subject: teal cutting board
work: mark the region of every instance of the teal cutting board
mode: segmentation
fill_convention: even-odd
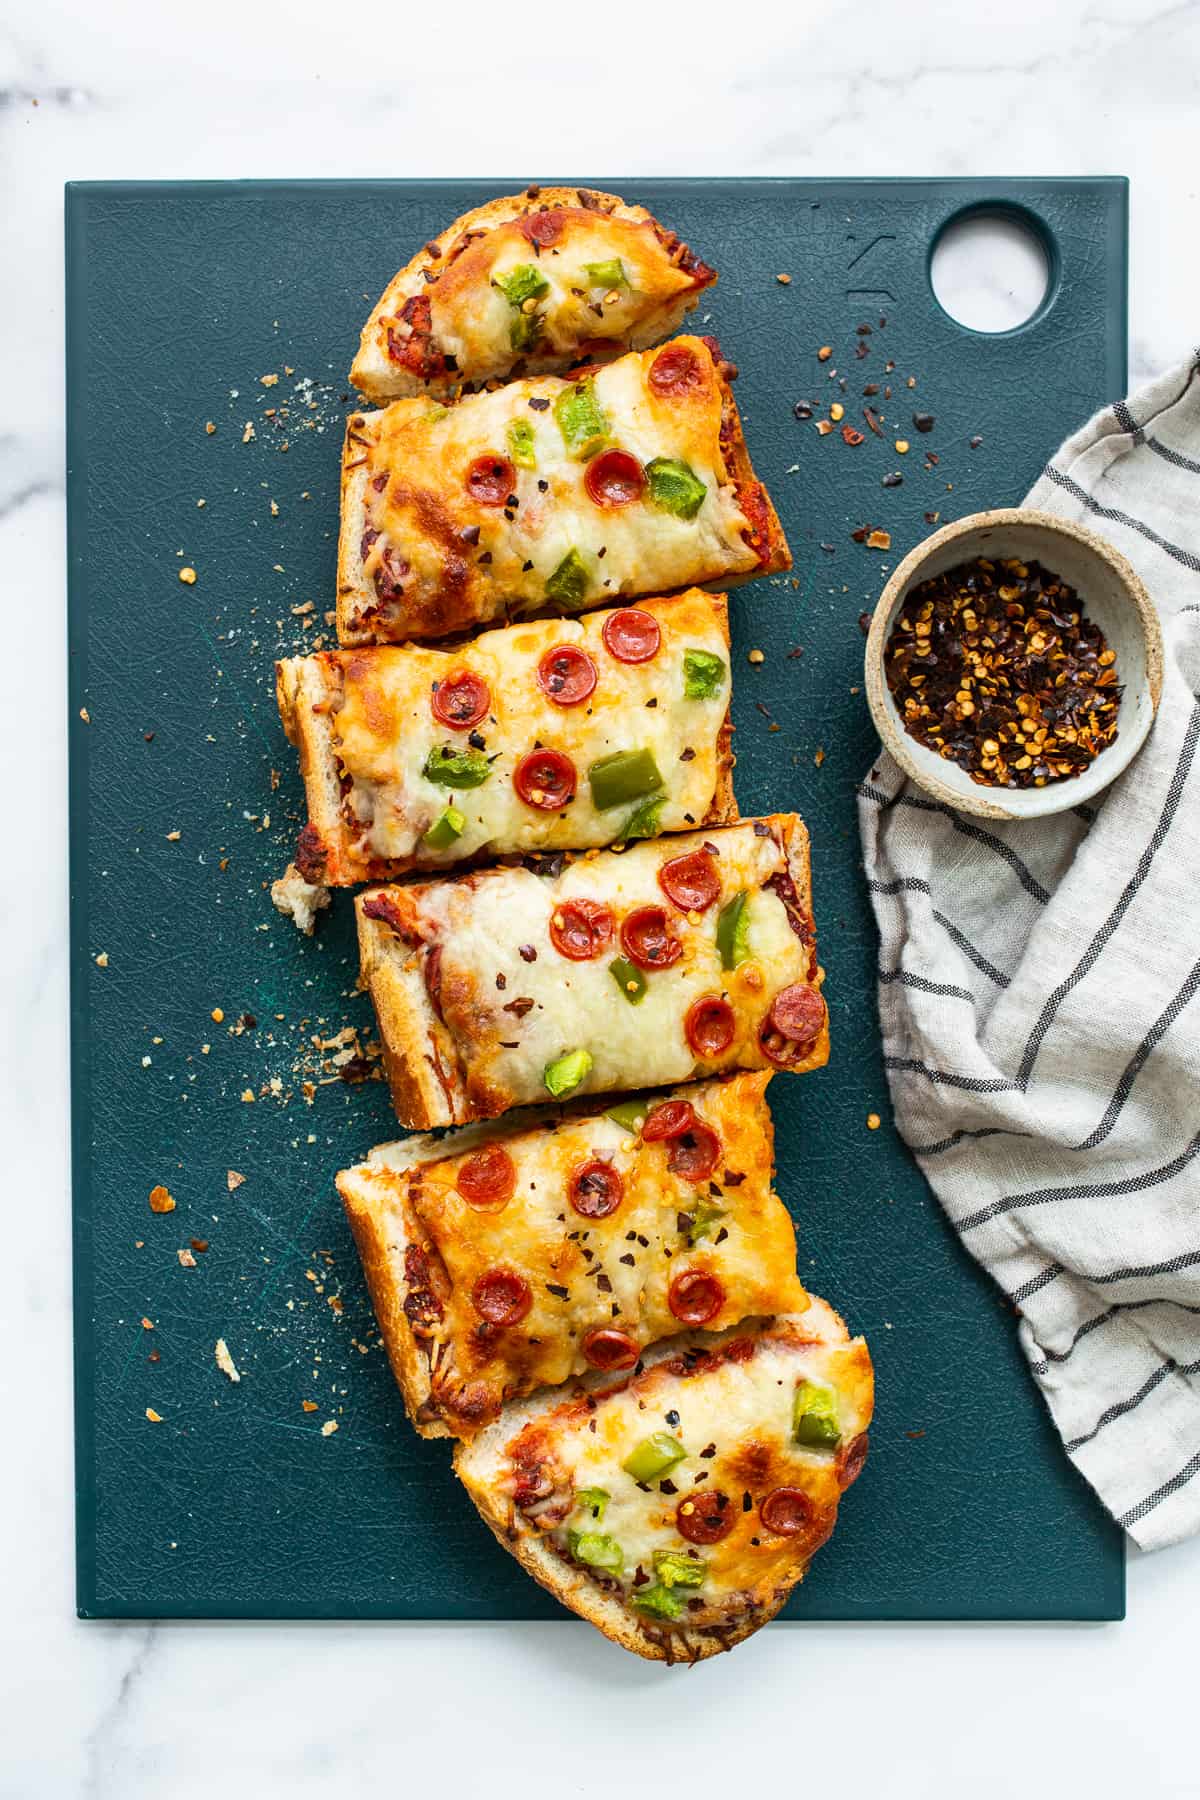
[[[268,890],[302,823],[301,782],[273,708],[272,659],[314,643],[333,595],[339,450],[350,358],[367,311],[397,266],[462,210],[521,182],[81,184],[67,190],[73,1072],[79,1610],[99,1616],[555,1617],[560,1611],[495,1545],[452,1478],[446,1444],[416,1440],[402,1417],[331,1182],[335,1171],[396,1132],[383,1085],[340,1080],[328,1041],[369,1015],[355,988],[350,904],[342,895],[309,941],[272,911]],[[703,321],[736,361],[750,447],[793,543],[795,577],[756,583],[733,598],[737,791],[743,812],[797,807],[809,822],[834,1048],[826,1072],[773,1085],[779,1189],[796,1216],[802,1275],[869,1338],[879,1402],[868,1468],[788,1615],[798,1618],[1114,1618],[1123,1612],[1122,1540],[1064,1457],[1018,1348],[1013,1311],[961,1250],[890,1123],[875,1015],[875,934],[860,871],[853,791],[876,749],[860,690],[860,620],[893,563],[940,518],[1018,501],[1060,438],[1124,386],[1127,185],[1122,181],[753,181],[620,181],[723,271]],[[946,318],[927,281],[932,240],[949,217],[980,202],[1022,208],[1044,234],[1053,275],[1048,304],[1019,332],[983,338]],[[840,399],[866,441],[853,447],[794,416],[794,402]],[[861,418],[866,382],[892,386],[881,438]],[[890,555],[852,541],[862,525],[890,530]],[[243,1379],[234,1385],[215,1363],[223,1338]],[[156,1215],[147,1195],[161,1183],[177,1205]],[[912,428],[914,408],[935,415],[927,435]]]

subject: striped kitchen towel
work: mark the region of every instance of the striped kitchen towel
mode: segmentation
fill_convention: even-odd
[[[1129,401],[1105,410],[1062,446],[1026,503],[1086,524],[1113,542],[1138,569],[1162,616],[1167,659],[1157,722],[1141,755],[1097,802],[1046,820],[987,827],[925,797],[883,753],[859,791],[865,867],[880,932],[879,999],[884,1051],[897,1124],[967,1247],[1009,1295],[1020,1315],[1020,1340],[1070,1456],[1120,1524],[1147,1550],[1175,1542],[1200,1528],[1200,978],[1200,354]]]

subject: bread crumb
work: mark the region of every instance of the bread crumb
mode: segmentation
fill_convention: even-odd
[[[145,1316],[143,1316],[141,1320],[141,1325],[144,1330],[154,1330],[154,1322]]]
[[[817,352],[818,360],[822,362],[828,361],[832,355],[832,346],[828,345],[824,345],[819,348]]]
[[[252,1088],[247,1087],[242,1092],[240,1098],[243,1103],[255,1103],[255,1095]]]
[[[86,706],[79,708],[79,718],[86,724],[91,724],[91,719],[90,714]]]
[[[241,1376],[235,1364],[226,1342],[223,1337],[216,1341],[214,1354],[217,1367],[233,1383],[240,1383]]]
[[[753,666],[761,665],[765,660],[765,654],[760,648],[752,648],[748,653],[748,660]]]
[[[228,1191],[232,1192],[245,1182],[246,1178],[244,1175],[231,1169],[227,1171],[227,1185]]]
[[[150,1407],[145,1408],[145,1416],[148,1421],[154,1423],[162,1422],[162,1415]]]
[[[190,566],[184,566],[179,570],[178,575],[179,580],[186,585],[193,585],[197,579],[197,574],[195,569]]]
[[[338,1428],[338,1423],[334,1420],[328,1420],[321,1426],[321,1436],[328,1437],[337,1432]]]
[[[259,378],[260,384],[267,388],[272,387],[278,383],[280,376],[276,373],[266,374]]]
[[[109,960],[107,952],[101,952],[95,956],[94,961],[98,967],[104,969],[109,966]]]
[[[185,1268],[193,1269],[198,1266],[195,1258],[191,1250],[187,1248],[181,1248],[177,1250],[177,1258],[181,1266]]]
[[[149,1205],[151,1210],[158,1214],[167,1214],[176,1209],[176,1201],[164,1185],[155,1185],[149,1193]]]
[[[217,428],[214,422],[210,420],[205,422],[205,431],[207,435],[211,435],[215,434]]]
[[[317,912],[331,904],[331,894],[328,888],[307,881],[294,863],[290,863],[283,876],[272,883],[271,896],[273,904],[278,911],[291,918],[298,929],[308,937],[313,934]]]
[[[792,277],[788,273],[778,273],[776,277],[777,282],[782,285],[790,285]]]
[[[891,535],[886,531],[879,529],[874,529],[867,534],[866,543],[869,548],[888,551],[891,546]]]
[[[177,842],[181,840],[182,833],[179,829],[175,829],[166,834],[166,841],[173,842]]]

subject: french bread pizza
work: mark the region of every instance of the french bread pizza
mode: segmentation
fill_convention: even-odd
[[[582,619],[530,621],[493,630],[455,648],[376,646],[287,659],[276,664],[278,701],[286,732],[299,749],[310,820],[301,833],[295,864],[310,883],[341,886],[501,855],[603,845],[619,840],[729,821],[736,817],[731,780],[730,673],[725,597],[694,589],[678,597],[589,614]]]
[[[499,1418],[455,1451],[455,1469],[494,1535],[544,1587],[622,1646],[652,1660],[693,1662],[734,1646],[775,1616],[834,1527],[841,1496],[864,1466],[873,1400],[873,1375],[867,1347],[823,1301],[813,1298],[802,1312],[738,1327],[718,1338],[693,1338],[657,1346],[631,1376],[618,1382],[600,1377],[567,1393],[555,1389],[505,1407]]]
[[[533,187],[520,194],[496,199],[461,216],[431,241],[392,279],[367,321],[349,378],[374,403],[425,393],[442,398],[459,388],[525,373],[560,372],[582,359],[655,344],[675,331],[717,275],[643,208],[586,188]]]
[[[341,645],[441,637],[516,616],[575,613],[635,596],[667,593],[695,584],[720,584],[790,567],[790,554],[776,514],[752,467],[728,378],[731,372],[712,340],[685,335],[656,350],[629,353],[603,366],[580,368],[569,378],[542,376],[466,396],[451,406],[411,398],[348,419],[343,455],[337,579],[337,629]]]
[[[650,1344],[690,1327],[719,1332],[749,1316],[802,1310],[808,1300],[795,1271],[795,1242],[790,1216],[772,1189],[772,1128],[765,1095],[770,1073],[746,1073],[620,1103],[611,1110],[563,1113],[521,1128],[474,1125],[437,1139],[421,1137],[377,1148],[363,1165],[338,1174],[337,1183],[361,1256],[377,1319],[412,1422],[421,1435],[469,1437],[498,1416],[504,1403],[592,1371],[630,1371]]]
[[[428,882],[371,889],[356,898],[362,980],[374,1003],[394,1105],[403,1124],[418,1129],[494,1117],[512,1107],[597,1093],[662,1086],[739,1069],[815,1070],[828,1060],[827,1012],[816,953],[807,830],[796,814],[782,814],[717,829],[636,843],[625,850],[591,851],[549,874],[514,865]]]

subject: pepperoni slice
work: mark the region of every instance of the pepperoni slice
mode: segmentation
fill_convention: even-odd
[[[493,454],[488,454],[475,459],[468,468],[465,479],[467,490],[478,505],[495,508],[503,507],[514,490],[515,468],[508,458]]]
[[[676,1528],[687,1541],[697,1545],[712,1545],[722,1540],[732,1530],[737,1514],[728,1495],[720,1491],[703,1488],[685,1498],[676,1509]]]
[[[574,1210],[585,1218],[598,1219],[609,1217],[619,1208],[623,1195],[623,1181],[621,1175],[611,1163],[602,1159],[592,1159],[577,1167],[572,1173],[569,1186],[569,1197]]]
[[[696,1124],[696,1115],[690,1103],[682,1100],[670,1100],[655,1106],[648,1115],[642,1130],[643,1141],[650,1142],[677,1138]]]
[[[701,1326],[709,1322],[720,1312],[726,1298],[724,1286],[716,1276],[707,1270],[696,1268],[682,1272],[673,1279],[668,1290],[668,1305],[673,1316],[688,1326]]]
[[[490,690],[486,680],[465,668],[454,671],[438,683],[432,694],[431,705],[435,718],[448,727],[459,730],[468,730],[480,723],[488,714],[491,704]]]
[[[621,942],[627,958],[641,969],[655,969],[669,967],[683,955],[682,943],[671,934],[665,909],[657,906],[644,906],[633,910],[624,920],[621,930]]]
[[[656,656],[661,644],[661,629],[654,616],[639,608],[622,608],[610,614],[602,629],[603,641],[610,654],[619,662],[636,664],[651,660]]]
[[[537,684],[546,697],[559,706],[568,707],[579,705],[591,695],[597,685],[597,668],[591,657],[583,650],[573,645],[565,644],[556,646],[546,652],[540,660],[536,674]]]
[[[614,1328],[597,1328],[587,1333],[583,1339],[580,1348],[585,1359],[595,1368],[606,1371],[619,1371],[634,1367],[640,1355],[640,1347],[627,1333]]]
[[[713,1173],[721,1154],[721,1141],[716,1132],[697,1120],[691,1127],[671,1142],[667,1160],[668,1170],[685,1180],[697,1182],[707,1179]]]
[[[529,1285],[521,1275],[511,1269],[497,1268],[488,1271],[475,1282],[472,1291],[472,1302],[479,1315],[489,1323],[498,1326],[509,1326],[517,1323],[526,1316],[532,1306],[532,1295]]]
[[[762,1502],[759,1509],[763,1525],[770,1531],[786,1536],[797,1535],[809,1529],[816,1519],[817,1509],[807,1494],[797,1487],[782,1486],[773,1490]]]
[[[589,462],[585,477],[585,485],[588,495],[597,506],[611,509],[625,506],[639,499],[644,491],[646,480],[642,466],[635,457],[624,451],[614,449],[602,453]]]
[[[760,1048],[770,1061],[782,1066],[802,1060],[819,1037],[826,1018],[825,1002],[817,990],[801,982],[785,987],[776,995],[759,1035]]]
[[[561,212],[542,210],[526,216],[521,223],[521,230],[532,242],[542,247],[554,244],[561,237],[564,221]]]
[[[661,396],[678,396],[705,387],[704,370],[697,355],[688,346],[678,345],[664,349],[655,359],[649,371],[648,379],[650,387]]]
[[[684,1028],[688,1043],[695,1055],[704,1060],[712,1060],[722,1055],[733,1042],[736,1026],[734,1010],[730,1003],[720,995],[704,995],[693,1003],[685,1016]]]
[[[472,1207],[487,1210],[499,1210],[512,1196],[516,1188],[517,1172],[513,1160],[503,1148],[497,1145],[490,1145],[471,1155],[460,1165],[455,1181],[457,1192]]]
[[[549,932],[552,942],[561,955],[572,961],[586,961],[596,956],[611,940],[613,929],[613,914],[607,905],[584,899],[561,902],[551,915]]]
[[[868,1436],[864,1433],[854,1438],[846,1448],[839,1462],[838,1471],[838,1479],[841,1487],[845,1489],[851,1486],[861,1472],[866,1460],[868,1451]]]
[[[658,871],[658,883],[670,900],[684,912],[703,912],[718,899],[721,891],[721,881],[715,865],[716,860],[707,850],[698,851],[667,860]]]
[[[521,800],[528,805],[541,810],[554,811],[562,809],[575,797],[577,779],[575,767],[570,758],[558,751],[542,748],[527,753],[518,763],[514,772],[514,785]]]

